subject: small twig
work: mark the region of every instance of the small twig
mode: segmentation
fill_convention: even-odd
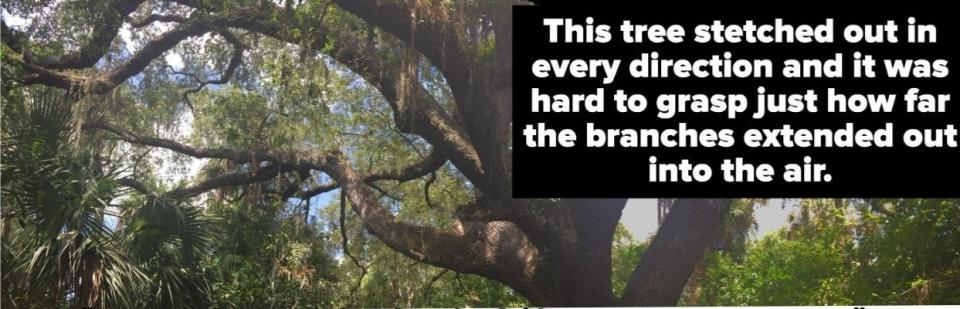
[[[425,287],[424,294],[423,299],[424,297],[424,301],[429,301],[432,293],[434,283],[440,279],[442,277],[449,272],[449,269],[443,269],[439,273],[435,275],[430,279]]]
[[[402,201],[403,200],[399,197],[390,193],[377,185],[373,183],[368,183],[368,185],[377,191],[381,194],[381,197],[385,196],[391,199],[398,201]]]

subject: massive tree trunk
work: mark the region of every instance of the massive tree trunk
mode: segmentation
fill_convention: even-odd
[[[204,1],[170,0],[197,10],[189,16],[154,15],[132,24],[139,27],[154,21],[173,21],[177,26],[153,39],[125,62],[92,77],[80,76],[61,70],[88,67],[91,58],[100,59],[102,48],[81,48],[78,54],[42,61],[23,58],[24,81],[68,89],[85,84],[92,94],[107,93],[181,41],[210,32],[218,32],[239,50],[244,47],[228,29],[239,29],[326,53],[379,90],[391,107],[397,128],[404,133],[419,135],[433,146],[430,157],[405,167],[386,167],[364,175],[354,170],[349,158],[341,152],[210,149],[188,146],[177,142],[138,135],[105,123],[89,124],[90,130],[105,130],[130,143],[161,148],[200,158],[215,158],[243,163],[252,160],[268,164],[256,171],[223,175],[166,193],[169,198],[189,198],[213,189],[268,181],[278,176],[316,170],[328,174],[335,182],[299,194],[306,197],[340,188],[366,229],[389,247],[413,259],[458,272],[481,275],[509,285],[536,305],[562,306],[647,305],[674,305],[679,300],[686,281],[710,244],[732,202],[724,199],[683,199],[676,201],[625,288],[623,297],[614,297],[611,286],[611,245],[626,199],[512,200],[511,116],[512,112],[512,0],[498,0],[486,14],[473,16],[493,25],[494,54],[484,55],[481,40],[468,40],[456,18],[444,19],[442,14],[417,14],[444,2],[363,0],[332,0],[339,8],[364,24],[356,27],[350,20],[335,19],[333,26],[314,5],[289,10],[264,1],[253,7],[227,4],[210,7]],[[407,181],[428,175],[449,161],[475,188],[478,200],[458,207],[455,227],[442,229],[403,222],[381,203],[369,184],[379,181]],[[452,110],[424,89],[411,66],[422,56],[443,74],[455,100]],[[11,47],[29,45],[18,41],[4,29],[4,43]],[[371,26],[388,35],[381,41],[373,41]],[[130,178],[121,183],[141,191],[146,187]],[[115,25],[101,30],[114,32],[96,36],[94,44],[105,35],[116,36]],[[129,14],[129,5],[117,6],[117,14]]]
[[[554,239],[544,243],[541,256],[531,283],[531,292],[527,297],[533,302],[539,305],[556,306],[608,306],[617,304],[612,291],[611,272],[611,249],[614,232],[627,199],[584,200],[571,199],[563,201],[563,205],[551,206],[566,209],[563,215],[554,217],[554,222],[548,224],[557,225],[556,231],[560,233],[559,237],[542,237]]]

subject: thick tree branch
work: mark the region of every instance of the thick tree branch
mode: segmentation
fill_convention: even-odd
[[[374,171],[362,176],[363,182],[368,183],[385,180],[391,180],[400,182],[404,182],[419,178],[439,170],[447,161],[447,159],[435,151],[430,153],[427,157],[413,164],[404,167],[389,169],[382,169]],[[303,193],[303,197],[308,198],[340,188],[338,183],[324,184]]]
[[[299,160],[295,162],[315,166],[329,174],[337,182],[368,230],[396,250],[414,259],[461,272],[480,274],[505,282],[526,282],[533,273],[536,250],[515,226],[506,222],[464,222],[457,229],[445,230],[411,225],[400,221],[388,210],[380,205],[371,189],[366,185],[365,180],[373,181],[390,179],[407,180],[430,173],[445,162],[432,155],[423,161],[405,168],[373,173],[365,177],[357,175],[342,154],[337,152],[329,155],[314,155],[309,161]],[[254,172],[230,174],[206,180],[194,186],[178,188],[162,195],[173,198],[189,198],[213,189],[266,181],[286,172],[302,167],[294,164],[274,163]],[[165,148],[197,157],[230,159],[235,158],[244,158],[243,154],[256,156],[254,152],[247,152],[224,149],[207,149],[191,147],[168,140],[138,136],[127,131],[103,124],[90,125],[112,132],[131,143]],[[146,189],[141,184],[130,187]]]
[[[464,46],[465,38],[462,29],[452,29],[453,23],[448,20],[436,20],[437,16],[418,17],[417,11],[429,10],[429,4],[416,3],[411,6],[399,1],[355,0],[338,0],[334,2],[344,9],[356,15],[371,25],[375,26],[395,36],[401,41],[407,43],[407,48],[414,49],[422,54],[440,69],[453,92],[458,108],[471,103],[479,92],[471,89],[481,89],[475,84],[483,81],[473,77],[475,64]],[[495,193],[494,180],[489,177],[478,147],[474,144],[479,140],[469,138],[470,130],[463,131],[459,124],[453,126],[454,120],[436,104],[432,102],[433,98],[418,85],[414,92],[414,100],[418,106],[403,106],[400,101],[404,99],[396,84],[402,81],[403,76],[390,80],[386,80],[378,86],[390,102],[394,102],[394,115],[402,115],[406,113],[422,113],[424,117],[408,117],[404,119],[397,117],[397,124],[406,132],[419,134],[432,141],[442,140],[456,150],[458,156],[451,156],[451,160],[472,181],[489,193]],[[461,110],[463,117],[474,119],[478,116],[471,110]],[[424,125],[428,128],[408,127],[408,124]],[[483,106],[487,110],[493,110],[488,106]],[[423,4],[424,8],[416,7]]]
[[[184,40],[188,38],[201,35],[211,31],[227,27],[246,25],[260,17],[254,9],[238,9],[211,15],[200,15],[192,17],[171,30],[155,38],[147,43],[126,62],[108,71],[97,74],[91,77],[79,74],[58,72],[50,67],[36,64],[26,61],[25,70],[32,74],[24,79],[24,84],[42,84],[67,89],[79,86],[85,93],[98,94],[103,94],[108,92],[133,76],[140,73],[154,60],[158,58]]]
[[[311,159],[307,152],[275,152],[267,150],[259,151],[239,151],[227,148],[215,148],[195,147],[183,144],[172,140],[145,136],[133,133],[125,129],[114,126],[105,122],[86,123],[85,128],[90,129],[101,129],[112,133],[122,140],[134,144],[162,148],[197,158],[222,159],[230,160],[236,162],[269,161],[278,162],[282,161],[287,162],[307,162]],[[297,155],[303,155],[302,159]],[[281,160],[281,158],[287,159],[289,160]]]
[[[182,41],[188,38],[201,35],[212,30],[209,25],[197,22],[195,23],[185,23],[165,33],[145,44],[143,48],[137,52],[124,64],[104,73],[89,81],[90,85],[88,86],[91,93],[102,94],[107,92],[120,84],[130,77],[139,73],[145,68],[155,59],[160,57],[167,51],[173,48]]]
[[[506,222],[465,222],[458,229],[446,230],[413,225],[400,221],[387,209],[379,204],[375,194],[352,168],[343,154],[335,153],[328,158],[323,170],[339,183],[348,200],[368,230],[391,248],[413,259],[460,272],[479,274],[505,282],[519,283],[529,279],[534,270],[536,250],[515,226]]]
[[[92,77],[76,74],[59,73],[51,70],[50,68],[32,64],[25,66],[27,72],[40,75],[36,77],[29,76],[23,80],[27,85],[39,83],[61,88],[68,89],[75,87],[80,87],[86,92],[94,94],[103,94],[108,92],[130,77],[140,72],[154,60],[186,38],[203,34],[211,30],[207,25],[199,23],[191,23],[182,25],[152,40],[136,53],[125,63],[109,71],[98,74]]]
[[[286,172],[294,170],[294,168],[288,165],[271,164],[253,171],[232,173],[204,180],[191,186],[184,186],[160,194],[161,197],[176,199],[188,199],[209,191],[221,188],[248,185],[270,180]],[[146,185],[141,182],[131,178],[122,178],[118,180],[118,184],[131,188],[142,194],[149,195],[153,194]]]
[[[282,173],[291,171],[295,169],[293,166],[281,164],[273,164],[248,172],[241,172],[218,176],[218,177],[207,179],[195,185],[178,188],[167,192],[162,195],[176,199],[183,199],[190,198],[211,190],[227,187],[233,187],[257,183],[269,180],[281,175]]]
[[[26,62],[50,70],[73,69],[79,69],[93,66],[108,50],[111,42],[117,34],[125,18],[135,10],[145,0],[112,0],[99,5],[87,7],[89,14],[99,16],[100,20],[92,24],[92,36],[89,41],[80,46],[79,50],[73,53],[58,56],[39,58],[27,53],[25,56]]]
[[[728,199],[680,199],[675,202],[661,227],[628,281],[622,299],[622,305],[637,306],[673,306],[678,302],[688,279],[696,266],[703,257],[709,245],[713,243],[716,234],[730,209],[732,200]]]
[[[352,40],[345,38],[334,38],[330,55],[361,76],[379,90],[390,104],[394,114],[394,120],[401,132],[420,135],[434,146],[436,150],[443,152],[465,176],[483,190],[492,186],[483,176],[484,171],[479,155],[470,140],[459,125],[455,122],[430,93],[419,84],[414,85],[413,98],[403,98],[401,94],[401,83],[404,71],[400,62],[388,63],[378,60],[389,56],[359,50],[356,46],[344,44]]]
[[[467,36],[478,30],[459,24],[456,18],[431,15],[428,11],[442,9],[430,6],[440,5],[435,2],[364,0],[334,0],[340,7],[406,43],[406,47],[420,52],[440,70],[453,94],[457,108],[458,126],[462,136],[451,143],[466,141],[470,142],[470,147],[461,151],[481,173],[471,174],[468,169],[463,172],[485,192],[501,199],[511,198],[509,156],[506,146],[509,142],[509,122],[512,105],[509,95],[510,80],[512,35],[511,30],[510,1],[500,1],[493,4],[497,29],[496,42],[496,62],[477,60],[481,57],[470,51],[477,46],[468,46]],[[461,170],[464,166],[451,157]],[[505,186],[490,185],[496,183],[509,183]]]
[[[265,181],[285,172],[296,171],[300,173],[321,167],[327,154],[313,151],[274,151],[270,150],[252,151],[242,151],[226,148],[207,148],[190,146],[171,140],[140,135],[104,122],[93,122],[85,125],[86,129],[98,129],[110,132],[122,140],[134,144],[162,148],[197,158],[225,159],[235,162],[274,162],[269,166],[253,172],[230,174],[207,180],[194,186],[176,189],[165,194],[172,197],[188,198],[213,189],[230,186],[242,185]],[[376,170],[361,177],[365,183],[387,180],[406,182],[434,172],[443,166],[447,161],[442,155],[434,151],[425,158],[407,166]],[[339,188],[338,183],[323,185],[303,193],[302,197],[307,198]],[[121,184],[145,192],[146,186],[121,182]]]
[[[151,194],[150,190],[149,190],[145,184],[132,178],[122,178],[117,180],[118,184],[122,186],[129,187],[142,194],[147,195]]]
[[[512,42],[510,7],[511,1],[500,1],[495,4],[493,17],[496,29],[496,61],[493,65],[476,60],[478,56],[468,51],[474,46],[468,46],[467,34],[478,29],[464,29],[465,25],[458,25],[455,19],[433,16],[421,17],[436,3],[370,0],[334,0],[340,7],[373,25],[407,43],[407,47],[418,50],[441,71],[453,93],[458,110],[460,138],[447,142],[453,145],[468,142],[470,147],[458,150],[469,162],[459,162],[452,155],[451,160],[475,183],[485,192],[501,199],[510,199],[511,166],[508,148],[510,111],[512,107],[510,83],[512,60],[510,54]],[[476,166],[479,174],[464,169],[466,163]],[[507,183],[506,187],[492,184]],[[398,119],[398,125],[403,125],[402,119]],[[390,101],[388,91],[383,92]]]

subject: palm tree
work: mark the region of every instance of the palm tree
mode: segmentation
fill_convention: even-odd
[[[205,216],[196,207],[146,194],[137,195],[119,184],[120,165],[102,160],[96,137],[80,142],[74,111],[78,104],[65,93],[43,88],[30,88],[6,93],[3,100],[2,161],[2,255],[3,305],[11,307],[38,307],[77,306],[85,308],[150,306],[173,307],[196,305],[204,302],[206,289],[197,267],[197,257],[211,242]]]

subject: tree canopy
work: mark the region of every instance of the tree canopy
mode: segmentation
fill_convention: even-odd
[[[525,5],[507,0],[242,0],[18,0],[3,2],[2,49],[2,148],[3,305],[14,307],[250,307],[630,305],[906,302],[903,281],[926,293],[920,303],[956,302],[941,291],[956,291],[956,200],[845,201],[861,213],[856,224],[830,217],[811,205],[783,233],[750,242],[755,200],[705,199],[663,200],[659,231],[650,239],[635,239],[619,224],[626,199],[513,199],[511,149],[511,5]],[[781,276],[804,287],[820,284],[825,292],[772,295],[756,278]],[[800,262],[814,257],[823,264],[782,267],[779,258],[791,254]],[[876,299],[863,293],[878,286],[867,279],[890,275]],[[855,262],[889,265],[901,273],[880,273],[888,265],[844,270]],[[946,242],[943,247],[915,241],[926,236]],[[928,246],[884,251],[910,241]],[[729,289],[730,279],[746,282],[742,291]],[[915,255],[909,265],[890,256]],[[802,251],[811,242],[824,250]]]

